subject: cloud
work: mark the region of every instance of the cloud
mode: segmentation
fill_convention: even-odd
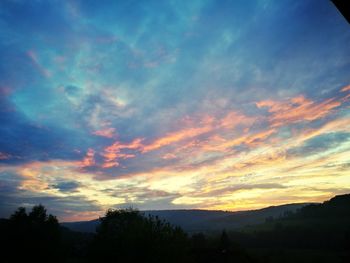
[[[68,85],[64,87],[64,89],[65,93],[69,95],[70,96],[77,96],[79,93],[79,87],[72,85]]]
[[[49,212],[57,215],[60,220],[68,220],[76,218],[78,213],[82,220],[84,214],[88,215],[90,213],[90,217],[101,215],[103,212],[100,207],[96,202],[90,201],[81,195],[75,195],[74,198],[67,196],[63,197],[37,191],[26,190],[21,187],[21,176],[16,173],[0,171],[0,213],[0,217],[7,217],[15,211],[20,205],[29,208],[35,205],[42,204],[47,208]],[[70,182],[62,182],[55,185],[54,187],[65,193],[74,191],[78,186],[77,182]]]
[[[126,153],[121,153],[121,151],[125,149],[128,150],[136,150],[142,147],[142,139],[138,138],[137,138],[130,143],[128,143],[124,144],[117,141],[115,142],[111,145],[105,148],[104,151],[101,155],[105,158],[105,162],[102,165],[103,169],[104,168],[118,167],[119,165],[118,159],[123,159],[134,158],[135,156],[134,154]]]
[[[345,92],[350,91],[350,85],[348,85],[344,87],[340,90],[343,92]]]
[[[144,152],[152,151],[167,145],[175,143],[185,139],[192,138],[202,134],[211,130],[210,129],[209,127],[205,127],[197,128],[193,127],[193,128],[184,129],[177,132],[172,133],[168,134],[163,137],[158,139],[151,144],[144,146],[142,150]]]
[[[89,148],[87,152],[85,157],[84,158],[81,162],[81,166],[83,167],[87,167],[92,166],[95,164],[95,158],[94,160],[95,152],[93,149]]]
[[[1,152],[0,153],[0,160],[6,160],[11,158],[11,155]]]
[[[324,117],[328,115],[342,104],[342,102],[335,99],[334,98],[328,99],[319,103],[306,98],[303,95],[283,101],[268,100],[257,102],[256,104],[258,108],[268,108],[268,112],[270,113],[269,120],[273,127],[276,127],[296,123],[302,122],[313,121]]]
[[[201,193],[197,196],[204,196],[208,197],[213,196],[218,196],[229,195],[234,194],[234,192],[245,190],[264,189],[282,189],[287,187],[280,184],[272,183],[262,183],[260,184],[240,184],[232,186],[226,187],[224,187],[220,189],[216,189],[208,190],[210,191],[203,193]]]
[[[227,114],[220,118],[215,118],[214,116],[210,116],[206,115],[198,120],[189,118],[190,119],[185,120],[185,124],[189,125],[190,127],[185,128],[169,133],[162,137],[157,139],[153,143],[143,146],[142,152],[146,152],[155,150],[165,146],[177,143],[186,140],[199,137],[208,133],[212,134],[213,132],[219,133],[223,130],[228,130],[236,128],[236,126],[247,127],[251,126],[256,119],[253,117],[246,116],[238,112],[231,111],[227,113]]]
[[[93,132],[94,135],[100,136],[108,138],[112,138],[115,137],[115,128],[107,128],[105,129],[104,129]]]
[[[163,167],[178,169],[182,167],[199,167],[205,163],[215,162],[226,155],[237,154],[242,151],[250,151],[271,145],[280,143],[287,138],[284,134],[288,130],[289,137],[293,131],[293,136],[300,136],[299,143],[330,130],[331,121],[320,129],[321,123],[316,124],[315,129],[304,129],[299,124],[309,120],[298,113],[294,116],[285,116],[284,125],[281,124],[281,118],[277,119],[280,124],[274,126],[277,122],[272,120],[275,116],[267,116],[258,112],[253,116],[237,111],[229,110],[225,112],[215,113],[218,115],[197,114],[173,121],[174,130],[153,138],[136,138],[128,142],[116,141],[97,154],[104,158],[103,163],[98,162],[96,167],[108,169],[104,176],[98,176],[104,178],[119,176],[126,176],[128,172],[131,174]],[[270,110],[274,114],[283,114],[283,110],[288,113],[294,107],[301,107],[306,109],[306,115],[310,114],[317,108],[328,109],[328,101],[336,101],[343,104],[344,95],[340,95],[329,100],[317,103],[307,99],[302,95],[289,100],[276,101]],[[322,119],[321,115],[312,115],[312,120]],[[329,117],[337,112],[324,110]],[[270,127],[266,127],[267,121],[275,123]],[[258,107],[267,106],[266,102],[262,102]],[[299,108],[296,112],[302,111]]]
[[[151,189],[147,187],[141,187],[135,186],[137,187],[130,187],[119,189],[105,189],[104,192],[113,197],[124,198],[125,201],[124,204],[119,204],[118,206],[122,205],[123,206],[133,204],[133,206],[137,206],[143,209],[148,209],[149,202],[158,201],[164,200],[162,201],[164,202],[163,206],[169,205],[175,198],[179,197],[179,194],[166,191],[163,190]]]
[[[77,190],[77,189],[82,185],[77,182],[73,181],[69,181],[65,182],[62,182],[55,185],[50,186],[54,188],[55,188],[62,192],[73,192]]]
[[[8,158],[0,160],[9,163],[11,162],[16,163],[26,162],[34,160],[47,160],[56,158],[67,159],[77,159],[81,156],[73,150],[77,148],[81,141],[80,139],[74,137],[74,132],[73,134],[64,129],[51,129],[51,127],[43,126],[31,122],[22,115],[16,112],[2,112],[1,114],[0,121],[7,124],[1,126],[0,131],[1,135],[0,139],[1,151],[6,153]]]
[[[288,150],[288,155],[293,156],[308,156],[319,153],[324,152],[331,150],[336,150],[338,146],[346,143],[350,138],[350,133],[342,132],[330,132],[332,133],[327,133],[312,137],[311,139],[307,140],[300,146],[292,148]]]

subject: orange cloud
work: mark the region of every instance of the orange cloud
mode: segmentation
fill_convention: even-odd
[[[209,160],[215,161],[216,158],[225,158],[222,156],[226,154],[230,155],[235,154],[234,146],[244,145],[246,150],[258,149],[261,147],[269,147],[272,145],[281,145],[287,143],[278,136],[279,129],[285,125],[320,119],[332,113],[343,103],[345,96],[332,98],[319,102],[311,100],[302,95],[281,101],[271,100],[260,101],[255,104],[260,108],[266,107],[271,115],[267,118],[272,124],[264,129],[251,129],[256,122],[259,124],[261,120],[266,120],[266,116],[248,116],[237,111],[231,111],[223,115],[223,117],[216,117],[208,115],[204,115],[199,118],[187,116],[180,121],[184,127],[166,134],[148,143],[142,139],[138,138],[129,143],[124,143],[117,141],[104,149],[104,151],[101,155],[106,159],[102,167],[107,168],[119,166],[119,160],[131,158],[135,158],[137,154],[140,154],[162,149],[159,153],[159,158],[164,160],[177,159],[176,163],[172,164],[173,168],[183,165],[187,167],[194,165],[198,166],[202,161],[209,162]],[[324,132],[324,128],[303,130],[292,128],[293,138],[299,138],[297,143],[308,138]],[[344,87],[342,91],[348,91],[349,87]],[[292,140],[288,145],[295,144]],[[299,134],[303,134],[302,139]]]
[[[142,141],[144,140],[140,138],[136,138],[130,143],[125,143],[125,144],[118,141],[114,142],[113,144],[109,146],[104,149],[105,152],[120,152],[121,149],[138,149],[143,147]]]
[[[334,98],[328,99],[320,103],[315,102],[306,98],[302,95],[283,101],[268,100],[257,102],[256,104],[258,108],[262,108],[266,107],[271,115],[269,118],[270,123],[275,127],[293,123],[316,120],[324,117],[331,113],[335,108],[339,107],[342,103]]]
[[[156,140],[152,143],[144,146],[141,152],[147,152],[155,150],[168,145],[189,139],[195,138],[202,135],[209,133],[216,132],[220,132],[224,130],[231,130],[238,126],[246,126],[250,127],[256,119],[255,117],[250,117],[234,111],[231,111],[222,118],[215,118],[212,116],[206,115],[196,122],[189,118],[185,119],[187,125],[192,126],[173,132],[169,133],[162,137]],[[189,143],[193,145],[195,143],[191,142]]]
[[[134,154],[124,153],[121,152],[121,150],[126,149],[131,149],[135,150],[140,149],[143,147],[142,142],[143,139],[139,138],[134,139],[131,143],[124,144],[117,141],[111,145],[105,148],[103,153],[101,155],[105,158],[105,162],[102,165],[103,168],[108,168],[120,166],[119,165],[118,159],[122,159],[133,158],[136,156]]]
[[[109,160],[107,156],[106,160],[107,161],[100,166],[103,168],[108,168],[117,167],[119,166],[119,162],[118,162],[113,159],[110,160],[110,158]],[[116,156],[115,158],[117,158]]]
[[[175,158],[179,156],[181,160],[187,154],[192,154],[193,159],[195,155],[199,157],[207,151],[226,151],[227,148],[244,143],[252,145],[258,144],[274,132],[271,130],[254,134],[247,135],[250,128],[257,119],[256,117],[251,117],[235,111],[231,111],[219,119],[209,115],[205,115],[198,118],[186,117],[181,120],[181,124],[185,126],[184,128],[168,133],[163,136],[156,139],[147,144],[142,139],[138,138],[129,143],[124,143],[117,141],[105,148],[102,154],[105,160],[101,166],[104,168],[110,168],[120,166],[119,160],[136,157],[136,153],[146,153],[152,151],[158,150],[163,147],[168,146],[173,146],[170,148],[166,148],[166,152],[161,152],[159,158],[166,160]],[[226,134],[230,134],[238,128],[243,131],[244,135],[234,139],[228,139]]]
[[[344,97],[342,98],[342,102],[345,102],[350,99],[350,85],[344,87],[340,90],[343,92],[349,92],[349,94],[348,94]]]
[[[344,87],[340,90],[343,92],[350,91],[350,85]]]
[[[89,148],[87,152],[85,157],[84,158],[81,162],[80,165],[83,167],[87,167],[95,165],[94,154],[95,156],[95,151],[93,149]]]
[[[273,134],[277,132],[277,130],[273,128],[273,129],[264,130],[262,131],[251,134],[244,134],[231,138],[224,138],[220,136],[216,135],[215,135],[200,143],[199,143],[201,150],[208,151],[216,151],[225,152],[226,150],[239,145],[244,144],[250,146],[255,146],[262,143],[262,142]]]
[[[224,117],[219,121],[219,127],[222,128],[231,129],[237,126],[237,125],[246,126],[251,126],[254,122],[257,119],[254,117],[249,117],[245,115],[233,111],[231,112],[230,112]]]
[[[147,152],[152,151],[167,145],[187,139],[195,137],[210,131],[212,127],[208,126],[203,126],[205,127],[193,128],[189,128],[181,130],[176,132],[170,133],[156,140],[151,144],[147,145],[143,147],[142,152]]]

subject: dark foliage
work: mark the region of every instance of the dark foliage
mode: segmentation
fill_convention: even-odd
[[[151,215],[147,216],[140,212],[132,209],[108,210],[105,216],[100,219],[100,223],[95,234],[89,233],[74,232],[59,226],[57,219],[53,216],[47,214],[43,206],[34,206],[29,215],[24,208],[20,208],[7,220],[0,220],[1,242],[5,244],[3,256],[4,262],[22,262],[26,261],[41,262],[156,262],[196,262],[201,263],[218,262],[253,262],[244,251],[235,246],[229,239],[225,231],[220,238],[208,238],[201,233],[190,237],[180,228],[171,225],[165,221]]]
[[[321,204],[314,204],[303,207],[295,213],[286,213],[283,217],[275,219],[267,218],[265,224],[247,227],[244,231],[236,232],[230,232],[229,236],[251,251],[263,251],[266,262],[278,262],[283,259],[284,262],[302,262],[298,259],[298,255],[307,262],[350,262],[350,194],[337,196]]]
[[[56,218],[48,214],[42,205],[34,206],[28,214],[24,208],[18,208],[9,219],[0,219],[1,262],[111,262],[170,262],[216,263],[233,262],[237,263],[266,262],[272,263],[277,262],[350,262],[350,195],[343,195],[334,198],[322,204],[308,205],[293,213],[286,213],[280,218],[267,218],[264,224],[250,226],[237,232],[225,231],[210,236],[199,233],[188,236],[181,228],[173,226],[155,216],[146,216],[142,213],[134,209],[114,210],[108,210],[105,216],[100,219],[100,223],[95,233],[87,233],[75,232],[60,226]]]
[[[60,262],[60,256],[59,250],[60,246],[60,226],[55,216],[47,215],[46,210],[41,204],[33,207],[31,212],[27,215],[25,208],[21,207],[16,210],[9,220],[3,222],[1,231],[4,251],[2,256],[5,262],[18,262],[23,261],[46,262],[50,259],[51,262]]]
[[[98,228],[95,238],[90,247],[90,255],[89,259],[94,262],[98,262],[106,260],[114,262],[185,262],[187,259],[188,242],[186,234],[180,228],[172,226],[156,217],[145,217],[138,211],[130,209],[124,210],[108,210],[105,217],[101,218],[101,223]]]

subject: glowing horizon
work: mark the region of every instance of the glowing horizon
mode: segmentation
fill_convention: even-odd
[[[0,71],[1,116],[0,139],[0,217],[8,216],[16,207],[43,204],[63,222],[97,218],[108,208],[132,206],[143,210],[182,209],[247,210],[288,203],[323,201],[335,195],[350,192],[350,48],[350,26],[330,1],[215,1],[192,1],[181,3],[174,1],[137,1],[107,1],[103,3],[78,1],[4,1],[0,3],[0,49],[2,60]]]

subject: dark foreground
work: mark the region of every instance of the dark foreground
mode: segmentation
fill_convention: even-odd
[[[0,219],[1,262],[152,262],[237,262],[335,262],[350,262],[350,195],[341,195],[321,204],[308,205],[294,212],[287,213],[281,218],[266,218],[265,223],[252,226],[247,226],[238,230],[230,231],[229,229],[210,234],[197,233],[189,235],[180,228],[172,225],[163,220],[151,215],[146,216],[142,213],[131,209],[121,210],[109,210],[101,220],[95,233],[74,232],[60,225],[55,217],[47,214],[45,209],[42,205],[34,206],[28,214],[24,208],[20,208],[8,219]]]

